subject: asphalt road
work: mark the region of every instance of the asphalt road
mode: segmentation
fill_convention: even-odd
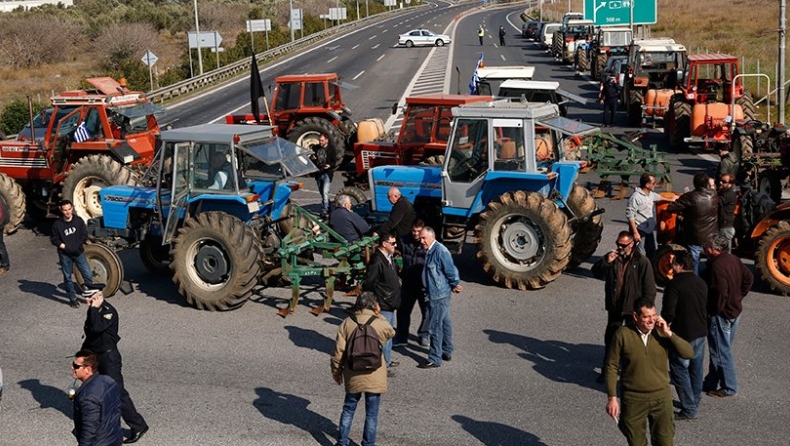
[[[475,247],[469,243],[462,255],[456,257],[465,290],[453,298],[452,311],[456,352],[452,361],[435,370],[416,369],[427,353],[414,342],[394,355],[402,363],[382,402],[379,424],[379,445],[488,445],[609,445],[626,444],[613,422],[604,412],[606,400],[603,386],[594,382],[603,353],[603,283],[590,277],[589,262],[567,272],[543,290],[522,292],[499,288],[487,279],[474,257]],[[122,254],[127,277],[134,285],[134,293],[111,298],[120,315],[124,372],[128,389],[152,429],[140,445],[263,445],[292,446],[333,444],[344,391],[331,380],[329,358],[337,328],[353,298],[340,298],[331,312],[317,318],[308,313],[309,306],[320,303],[322,288],[318,283],[304,285],[298,311],[284,320],[275,315],[276,307],[285,306],[290,289],[266,288],[239,310],[226,313],[202,312],[185,306],[169,278],[152,276],[142,267],[134,251]],[[70,356],[80,346],[84,309],[73,310],[66,303],[54,248],[48,242],[46,225],[33,225],[6,239],[12,259],[12,271],[0,279],[0,360],[7,388],[0,406],[0,445],[73,445],[70,403],[63,392],[70,383]],[[748,295],[735,347],[740,395],[725,401],[704,396],[698,421],[678,424],[677,445],[786,445],[790,420],[787,322],[790,317],[790,302],[787,298],[755,291]],[[431,48],[409,50],[386,49],[384,61],[397,53],[396,67],[414,58],[413,64],[394,73],[400,84],[381,82],[386,73],[369,61],[348,69],[344,77],[365,71],[356,83],[372,78],[365,92],[371,100],[348,97],[357,113],[385,118],[392,101],[400,98]],[[550,63],[532,44],[510,35],[507,48],[485,47],[487,62],[503,54],[507,63],[525,61],[538,67],[536,78],[558,78],[564,88],[592,96],[594,88],[567,69]],[[481,21],[494,31],[514,9],[479,12],[458,22],[455,43],[447,63],[461,67],[462,86],[468,81],[477,54],[475,29]],[[624,227],[624,202],[603,199],[598,204],[606,209],[603,241],[592,261],[612,247],[615,234]],[[228,93],[226,107],[198,100],[188,116],[208,120],[244,103],[247,85],[243,82],[235,100]],[[695,170],[712,166],[698,155],[670,154],[676,184],[683,184]],[[598,121],[599,108],[572,108],[571,117]],[[363,412],[359,407],[351,436],[360,444]],[[317,196],[308,190],[297,199],[305,204],[315,204]],[[586,174],[582,182],[597,182],[595,174]],[[457,11],[436,10],[450,19]],[[447,20],[434,27],[438,31],[450,24]],[[321,52],[312,59],[331,59]],[[387,92],[371,87],[387,85]],[[421,22],[435,20],[427,14]]]

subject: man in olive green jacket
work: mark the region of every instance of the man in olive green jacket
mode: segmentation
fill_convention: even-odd
[[[358,324],[364,324],[374,317],[371,325],[378,335],[380,347],[395,335],[394,329],[380,313],[377,296],[370,292],[364,292],[358,297],[355,307],[355,314],[356,322],[350,317],[345,319],[340,325],[336,340],[335,351],[331,359],[331,369],[334,380],[340,386],[345,380],[345,388],[346,394],[340,421],[337,445],[345,446],[349,445],[349,436],[355,410],[362,394],[365,393],[365,405],[366,413],[362,445],[375,445],[378,420],[378,412],[381,394],[386,392],[388,386],[386,363],[382,356],[381,365],[378,369],[371,371],[354,371],[345,365],[345,352],[347,343]]]
[[[635,324],[619,328],[614,336],[607,357],[604,376],[607,387],[608,403],[606,409],[607,413],[618,422],[619,428],[628,441],[629,446],[647,446],[646,423],[650,423],[651,442],[652,446],[673,446],[675,427],[673,409],[673,395],[669,384],[668,367],[668,349],[674,349],[679,356],[685,359],[691,359],[695,353],[689,343],[673,334],[665,320],[658,315],[654,303],[645,299],[639,299],[635,305],[633,316]],[[621,369],[620,381],[622,396],[622,408],[617,396],[618,369]]]

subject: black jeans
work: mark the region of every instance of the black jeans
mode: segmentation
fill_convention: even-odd
[[[121,416],[133,433],[139,432],[147,427],[147,424],[142,416],[138,413],[130,396],[125,388],[122,373],[122,359],[120,354],[117,349],[113,349],[98,355],[99,364],[99,373],[109,376],[120,386],[121,398]]]
[[[609,349],[613,338],[617,330],[628,323],[633,317],[629,315],[622,315],[614,313],[609,313],[605,334],[604,343],[605,341],[605,351],[602,374],[605,368],[608,358]]]
[[[406,286],[401,289],[401,301],[400,306],[396,312],[397,328],[393,343],[404,343],[408,341],[411,320],[411,316],[415,303],[419,305],[421,316],[421,320],[417,332],[418,336],[429,336],[429,324],[428,309],[425,300],[425,294],[422,287],[410,287]]]
[[[603,106],[604,108],[603,125],[614,125],[615,116],[617,104],[617,98],[605,98]],[[607,121],[607,116],[610,118]]]

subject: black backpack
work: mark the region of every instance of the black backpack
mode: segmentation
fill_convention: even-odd
[[[371,316],[369,320],[364,324],[360,324],[357,320],[355,315],[351,315],[351,320],[355,322],[357,326],[348,338],[345,353],[345,364],[351,371],[374,371],[382,366],[382,362],[381,358],[382,352],[378,334],[371,325],[377,316]]]

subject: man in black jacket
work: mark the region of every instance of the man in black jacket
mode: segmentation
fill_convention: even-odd
[[[715,191],[709,187],[710,178],[705,172],[699,172],[693,176],[694,190],[683,194],[668,206],[667,211],[683,215],[683,243],[692,255],[694,259],[694,273],[699,275],[700,255],[709,235],[718,233],[718,217],[719,199]]]
[[[310,158],[318,170],[314,175],[315,176],[318,190],[321,196],[321,219],[327,219],[329,215],[330,209],[329,193],[334,169],[333,162],[336,148],[331,146],[329,138],[327,134],[321,133],[318,139],[318,144],[315,144],[310,148],[314,151]]]
[[[688,342],[695,353],[692,359],[684,359],[674,351],[669,351],[670,376],[677,393],[680,404],[680,411],[675,416],[675,420],[691,420],[697,418],[697,411],[701,399],[703,380],[703,365],[705,353],[705,338],[707,331],[707,318],[706,311],[708,287],[703,279],[693,273],[693,258],[687,251],[676,252],[672,264],[673,278],[664,290],[661,315],[672,328],[673,332]]]
[[[62,200],[59,205],[62,217],[53,224],[50,239],[52,244],[57,247],[65,287],[70,304],[74,308],[78,308],[79,304],[72,277],[74,265],[76,266],[82,276],[86,286],[92,285],[92,273],[84,253],[84,245],[88,238],[87,228],[81,217],[74,215],[72,202],[68,200]]]
[[[372,256],[366,272],[366,278],[363,284],[363,291],[373,292],[377,298],[381,309],[380,314],[386,318],[390,325],[395,325],[394,312],[399,308],[401,297],[400,281],[396,265],[394,263],[393,256],[397,245],[396,236],[384,232],[380,237],[380,244]],[[389,375],[393,376],[392,367],[399,365],[398,361],[392,361],[392,339],[389,339],[382,349],[387,365]]]
[[[629,231],[620,231],[617,240],[617,249],[611,251],[594,264],[592,268],[593,275],[599,279],[605,279],[605,308],[608,314],[604,340],[605,346],[604,367],[613,336],[618,329],[633,320],[634,303],[641,298],[654,302],[656,294],[656,289],[652,266],[649,260],[640,254],[635,245],[633,237]],[[603,383],[603,373],[597,380]]]
[[[408,341],[412,310],[417,302],[421,315],[421,321],[417,331],[421,345],[425,347],[429,346],[429,328],[428,307],[425,298],[425,292],[422,280],[422,271],[425,264],[426,251],[422,246],[420,240],[420,234],[425,225],[424,221],[419,218],[413,221],[411,234],[402,236],[399,241],[399,245],[403,260],[403,268],[401,272],[402,283],[401,294],[401,303],[397,313],[397,329],[393,343],[395,347],[408,345]]]
[[[10,219],[9,212],[9,208],[5,199],[0,195],[0,275],[6,274],[10,268],[10,263],[7,250],[4,241],[4,228]]]
[[[76,355],[72,364],[73,378],[82,382],[74,397],[73,405],[74,419],[74,428],[73,433],[77,439],[79,446],[121,446],[123,439],[120,422],[120,392],[118,384],[110,377],[99,374],[97,357],[92,351],[80,350]]]
[[[122,372],[122,358],[117,348],[117,344],[120,339],[118,333],[119,319],[117,310],[110,304],[104,300],[102,292],[97,290],[104,285],[95,285],[83,293],[88,305],[87,317],[84,326],[84,341],[81,349],[97,353],[98,367],[97,371],[112,378],[118,385],[120,393],[121,416],[131,430],[130,437],[124,441],[124,444],[135,443],[150,429],[142,416],[138,413],[128,392],[125,388]]]
[[[387,195],[388,199],[393,206],[388,219],[376,232],[382,234],[392,234],[397,238],[402,237],[410,232],[415,216],[414,210],[412,204],[407,198],[403,197],[399,189],[395,187],[391,187]]]

